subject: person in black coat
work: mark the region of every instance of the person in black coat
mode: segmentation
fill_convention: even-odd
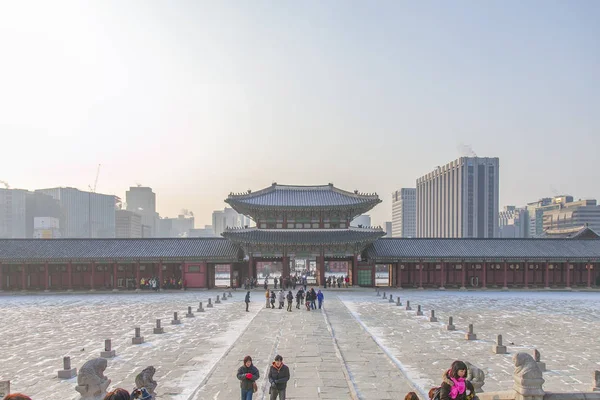
[[[241,393],[241,400],[252,400],[254,389],[255,381],[259,379],[259,372],[257,368],[253,365],[251,356],[246,356],[244,359],[243,365],[238,369],[237,373],[237,377],[240,381]]]
[[[269,372],[269,381],[271,385],[269,390],[270,396],[270,400],[276,400],[279,395],[279,400],[285,400],[285,395],[286,391],[287,383],[290,378],[289,368],[283,364],[283,357],[279,355],[275,356],[275,360],[271,366]]]
[[[246,308],[246,312],[249,312],[250,295],[250,291],[248,291],[245,297]]]

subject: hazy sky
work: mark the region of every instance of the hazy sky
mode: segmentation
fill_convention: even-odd
[[[371,213],[375,225],[391,219],[391,191],[403,187],[414,187],[416,178],[460,156],[459,144],[469,144],[479,156],[500,156],[500,204],[522,204],[544,196],[567,192],[578,198],[600,198],[600,1],[270,1],[44,1],[0,1],[0,178],[15,187],[29,189],[59,186],[86,188],[94,181],[98,162],[102,164],[97,191],[121,195],[137,182],[155,188],[158,210],[164,216],[175,216],[182,207],[194,211],[198,226],[211,223],[211,211],[225,206],[223,201],[230,191],[257,190],[272,183],[323,184],[330,182],[343,189],[378,193],[384,202]]]

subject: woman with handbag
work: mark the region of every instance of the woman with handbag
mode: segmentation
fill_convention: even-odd
[[[257,386],[256,381],[259,377],[259,373],[258,369],[252,364],[252,359],[249,355],[244,358],[242,366],[238,369],[237,373],[237,377],[240,381],[241,391],[241,400],[252,400],[253,393],[257,391]]]

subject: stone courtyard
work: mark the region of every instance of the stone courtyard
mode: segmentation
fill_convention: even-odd
[[[600,328],[600,292],[442,291],[391,290],[379,288],[394,296],[394,303],[377,296],[374,289],[325,289],[325,308],[320,311],[266,309],[263,290],[253,290],[250,312],[245,312],[244,291],[232,291],[233,297],[209,309],[206,305],[209,297],[214,301],[222,290],[169,293],[126,293],[1,295],[2,328],[0,334],[0,380],[10,379],[12,391],[26,392],[35,400],[80,398],[74,389],[77,379],[59,380],[56,374],[62,368],[62,356],[71,356],[73,366],[79,368],[88,360],[100,356],[105,339],[111,339],[117,356],[109,360],[105,375],[113,381],[109,387],[133,388],[136,375],[148,365],[156,366],[157,395],[158,399],[239,399],[239,385],[235,373],[245,355],[251,355],[261,374],[255,399],[268,398],[268,383],[265,377],[270,363],[276,354],[281,354],[291,373],[287,399],[397,399],[413,389],[422,397],[430,387],[439,385],[442,372],[456,359],[466,360],[482,369],[486,375],[484,391],[509,390],[512,386],[512,353],[539,350],[547,367],[545,389],[549,391],[587,391],[591,389],[593,371],[600,368],[600,342],[596,339]],[[502,334],[509,354],[497,355],[491,352],[497,334]],[[146,343],[131,345],[134,327],[140,327]],[[161,318],[165,333],[157,336],[151,332],[157,318]],[[464,340],[468,324],[473,324],[477,340]],[[446,331],[448,316],[453,316],[456,331]],[[174,312],[178,312],[182,325],[170,325]],[[440,322],[428,322],[432,308]],[[185,318],[188,306],[192,307],[194,318]],[[195,312],[201,300],[207,312]],[[416,316],[417,305],[422,306],[424,316]],[[406,300],[410,300],[412,311],[405,310]],[[402,306],[396,306],[396,295],[401,297]]]

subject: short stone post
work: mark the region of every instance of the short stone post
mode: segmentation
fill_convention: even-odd
[[[218,294],[216,298],[215,304],[219,304],[221,303],[220,298],[220,297]]]
[[[157,319],[156,322],[156,326],[153,331],[154,334],[163,334],[164,332],[164,328],[161,327],[161,319]]]
[[[190,306],[188,306],[188,313],[186,314],[186,318],[194,318],[195,316],[192,312],[192,307]]]
[[[213,305],[211,301],[211,298],[209,298],[208,301],[207,308],[213,308]]]
[[[199,306],[197,310],[197,312],[204,312],[205,310],[203,309],[202,302],[199,302]]]
[[[410,306],[410,300],[409,302],[407,299],[406,304],[405,310],[409,311],[413,309]]]
[[[450,331],[454,331],[455,329],[455,325],[453,323],[453,318],[451,315],[448,320],[448,323],[446,327],[446,330]]]
[[[599,392],[600,390],[600,372],[599,370],[595,370],[593,374],[593,382],[592,391]]]
[[[502,335],[498,335],[497,337],[497,341],[496,345],[492,347],[492,351],[496,354],[505,354],[507,353],[507,349],[506,346],[503,345],[503,340]]]
[[[116,356],[116,351],[112,349],[111,339],[106,339],[105,342],[105,349],[102,353],[101,351],[101,357],[104,358],[111,358]]]
[[[171,322],[172,325],[176,325],[181,324],[181,320],[178,319],[178,313],[176,312],[174,312],[174,316],[172,321]]]
[[[397,306],[401,306],[402,305],[399,295],[397,298],[396,304]]]
[[[469,330],[467,334],[465,334],[465,339],[468,340],[476,340],[477,338],[475,333],[474,335],[473,328],[473,324],[469,324]]]
[[[222,298],[222,300],[226,301],[227,299],[227,294],[228,293],[224,292]]]
[[[132,344],[134,345],[138,345],[144,343],[144,338],[142,337],[141,336],[139,327],[136,327],[135,330],[135,335],[132,339]]]
[[[536,362],[536,363],[542,372],[545,372],[546,370],[546,364],[543,362],[541,362],[541,356],[540,352],[536,349],[534,349],[534,359]]]
[[[383,299],[387,299],[387,297],[386,292],[383,292]]]
[[[231,298],[232,296],[232,294],[230,290],[228,293],[228,297]]]
[[[513,363],[515,367],[513,375],[515,395],[515,400],[543,400],[544,396],[543,383],[545,382],[542,371],[538,367],[536,362],[530,354],[522,352],[518,352],[513,357]]]
[[[422,313],[421,305],[418,305],[417,311],[416,314],[418,316],[423,316],[423,311]]]
[[[389,303],[393,303],[394,302],[393,297],[392,293],[391,295],[390,293],[389,299]]]
[[[5,381],[0,381],[0,398],[3,398],[9,394],[10,394],[10,380],[3,380]]]
[[[70,379],[76,376],[77,376],[77,372],[76,368],[71,368],[71,361],[69,356],[65,356],[67,357],[63,357],[63,370],[59,370],[58,373],[58,378],[61,379]]]
[[[432,310],[431,309],[430,314],[429,322],[438,322],[438,320],[435,316],[435,312],[436,311]]]

